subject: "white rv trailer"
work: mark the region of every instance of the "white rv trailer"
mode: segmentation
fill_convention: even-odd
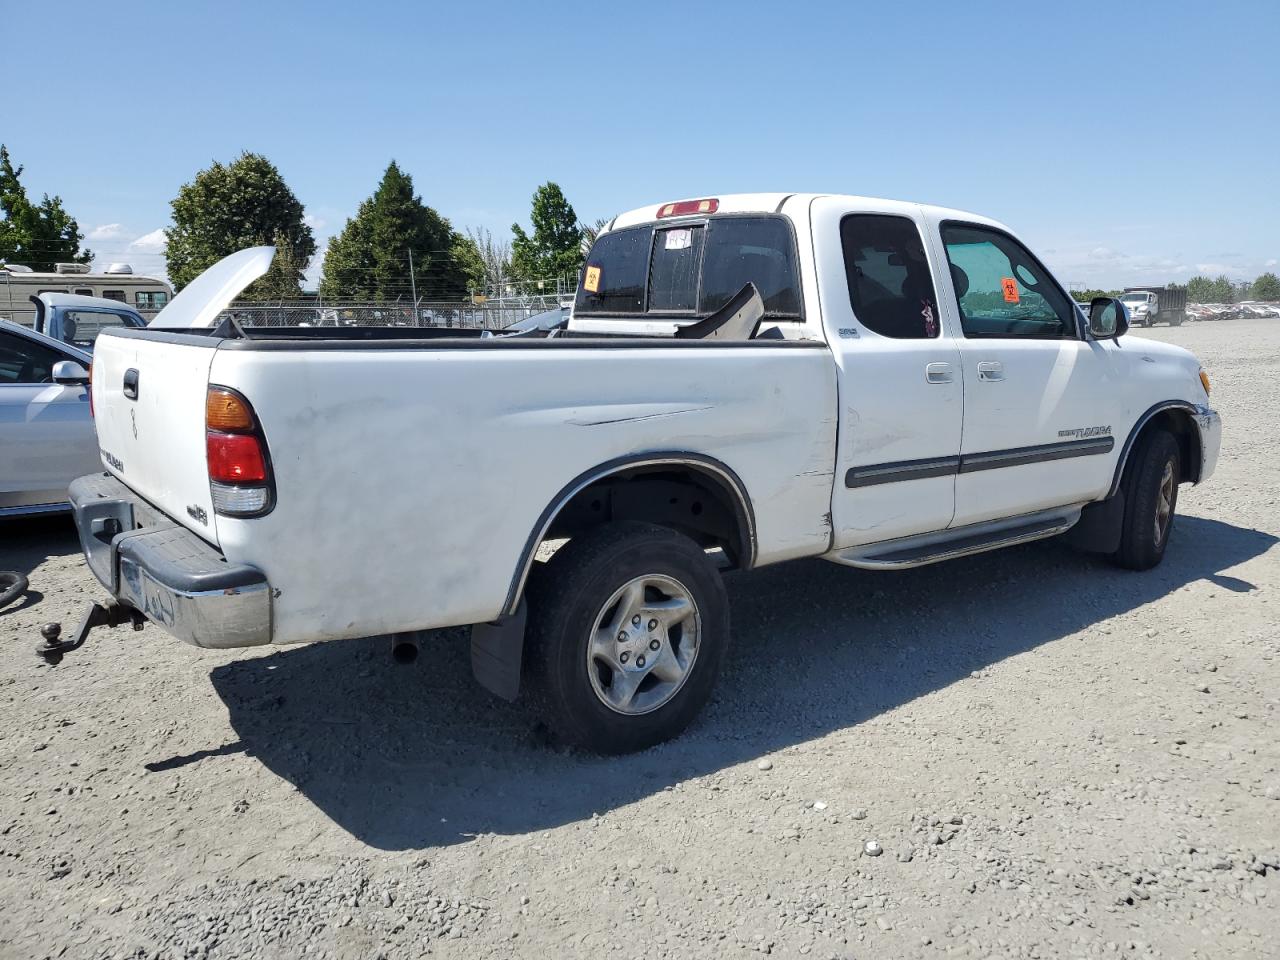
[[[35,307],[30,298],[43,292],[58,292],[116,300],[129,305],[149,320],[174,296],[171,284],[162,279],[134,274],[129,264],[112,263],[102,272],[93,272],[89,264],[57,263],[54,272],[39,272],[18,264],[0,263],[0,317],[31,327],[35,322]]]

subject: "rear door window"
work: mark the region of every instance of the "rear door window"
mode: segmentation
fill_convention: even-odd
[[[882,336],[901,339],[933,338],[939,335],[935,292],[920,232],[909,218],[889,215],[855,214],[841,220],[841,237],[851,304],[859,323]]]
[[[788,221],[776,216],[743,217],[729,216],[699,222],[625,228],[600,237],[587,259],[575,304],[576,314],[631,317],[647,314],[694,318],[708,315],[722,308],[747,282],[753,282],[761,293],[768,317],[799,320],[801,311],[794,239]]]

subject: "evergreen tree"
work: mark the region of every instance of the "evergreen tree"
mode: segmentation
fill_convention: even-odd
[[[166,262],[169,277],[177,291],[218,260],[241,249],[257,245],[276,244],[278,253],[270,274],[255,283],[244,295],[248,299],[299,295],[302,271],[317,249],[311,229],[303,220],[303,207],[274,166],[263,155],[246,152],[226,166],[219,162],[197,173],[193,181],[183,185],[171,203],[174,225],[167,230]]]
[[[1251,298],[1256,300],[1275,301],[1280,300],[1280,278],[1275,273],[1269,272],[1257,277],[1251,287]]]
[[[532,236],[528,235],[519,224],[514,224],[511,262],[512,272],[517,278],[525,280],[552,280],[562,277],[573,277],[582,266],[584,254],[581,248],[583,235],[576,213],[557,184],[549,182],[537,188],[533,196],[531,216],[533,231]]]
[[[20,180],[24,167],[15,168],[6,147],[0,143],[0,262],[20,263],[38,271],[53,271],[57,262],[89,263],[93,253],[80,247],[83,236],[76,220],[65,211],[60,197],[46,194],[38,205],[31,203]]]
[[[459,261],[458,238],[447,219],[428,206],[414,192],[412,179],[392,160],[372,197],[362,202],[355,217],[348,220],[341,233],[330,241],[325,257],[320,292],[327,298],[390,300],[409,300],[415,291],[419,300],[460,300],[466,296],[469,282],[468,264]]]

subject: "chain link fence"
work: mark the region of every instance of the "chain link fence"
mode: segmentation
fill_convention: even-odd
[[[469,302],[444,302],[394,303],[297,301],[262,302],[238,301],[231,304],[219,317],[233,317],[241,326],[274,327],[322,327],[395,326],[501,330],[529,316],[551,310],[562,304],[559,295],[491,298],[482,303]]]

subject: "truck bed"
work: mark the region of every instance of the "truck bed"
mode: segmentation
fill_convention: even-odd
[[[254,328],[229,330],[113,330],[99,339],[94,388],[106,468],[165,513],[218,548],[230,562],[262,569],[273,586],[273,641],[285,642],[348,637],[492,620],[504,612],[521,571],[521,559],[545,511],[593,469],[629,458],[657,460],[674,451],[698,456],[739,478],[755,507],[755,564],[821,553],[828,549],[837,410],[834,367],[825,343],[796,340],[707,341],[625,337],[481,337],[478,332],[428,328]],[[213,515],[203,452],[203,397],[209,383],[233,388],[251,403],[266,438],[276,490],[274,508],[266,516],[244,519]],[[120,385],[127,370],[137,371],[139,399],[125,398]]]

